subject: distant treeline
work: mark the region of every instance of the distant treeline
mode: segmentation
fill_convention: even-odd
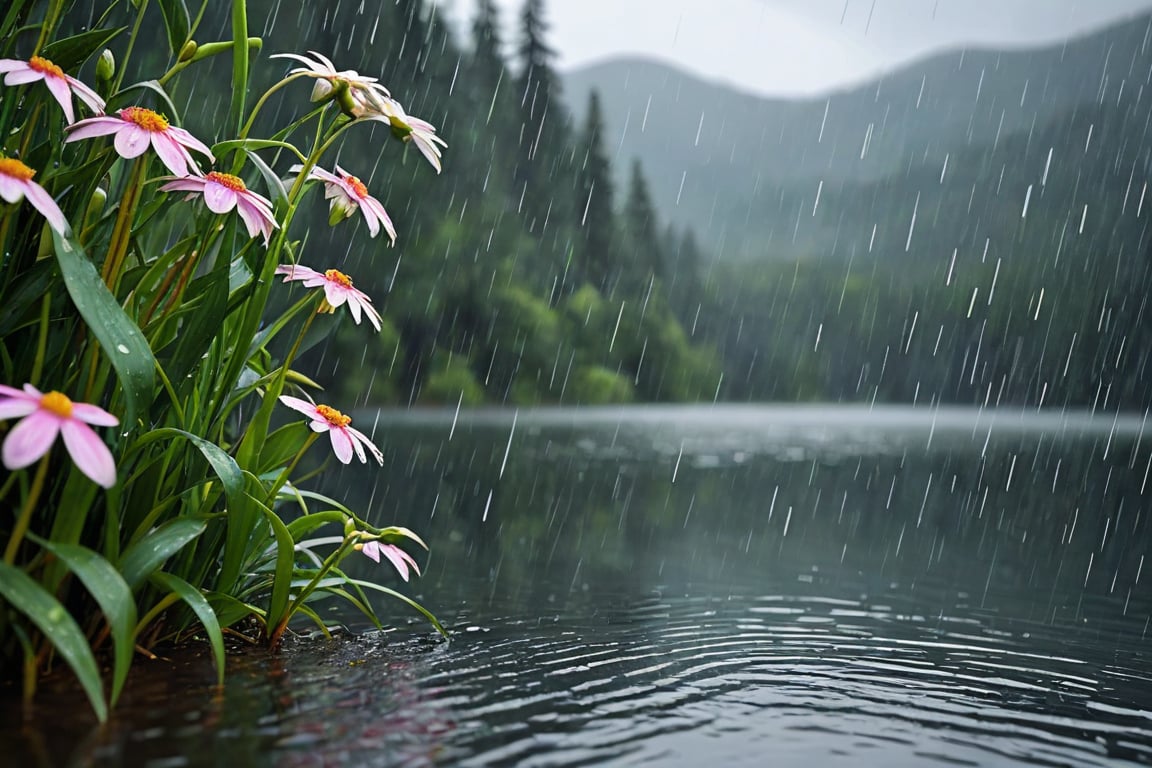
[[[302,5],[252,0],[253,16],[290,52],[320,51],[342,66],[381,78],[410,112],[434,123],[448,142],[442,176],[431,175],[411,149],[399,163],[378,145],[392,139],[386,126],[350,134],[338,162],[361,177],[403,225],[395,248],[329,228],[325,207],[317,200],[299,259],[310,267],[343,269],[377,302],[385,327],[370,345],[335,319],[318,326],[313,362],[322,383],[347,403],[577,403],[738,400],[818,400],[1145,408],[1148,403],[1148,288],[1150,200],[1146,199],[1150,102],[1140,87],[1119,88],[1115,97],[1039,116],[1025,129],[921,152],[909,144],[893,144],[886,178],[821,184],[769,179],[740,208],[754,230],[765,233],[761,258],[733,263],[714,259],[722,244],[697,240],[692,220],[660,221],[639,162],[627,157],[628,173],[612,169],[615,152],[595,90],[576,125],[561,98],[542,0],[527,0],[519,14],[516,39],[506,47],[494,2],[480,0],[463,37],[424,0],[400,0],[375,7]],[[211,136],[214,99],[227,101],[218,83],[203,81],[205,111],[184,118],[199,131]],[[371,361],[357,377],[334,374],[341,359]]]

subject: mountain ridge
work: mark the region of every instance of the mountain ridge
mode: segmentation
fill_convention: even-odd
[[[1142,105],[1152,69],[1149,65],[1152,14],[1145,13],[1083,36],[1048,46],[1002,50],[987,48],[945,52],[922,58],[868,82],[809,98],[768,98],[706,80],[653,60],[631,57],[594,64],[565,74],[565,99],[579,121],[591,89],[599,91],[605,114],[605,143],[619,159],[639,158],[649,178],[655,202],[666,219],[691,222],[706,242],[723,243],[724,256],[745,259],[761,257],[755,232],[747,232],[741,221],[762,217],[749,201],[763,198],[765,188],[793,195],[797,188],[809,189],[807,204],[812,204],[819,188],[894,179],[922,162],[943,163],[966,147],[987,146],[993,150],[1010,135],[1038,130],[1080,108],[1115,101],[1130,116]]]

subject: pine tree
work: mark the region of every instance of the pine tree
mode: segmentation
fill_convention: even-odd
[[[633,159],[628,193],[623,212],[623,223],[626,252],[623,256],[625,273],[629,279],[646,285],[652,278],[663,278],[665,274],[665,265],[658,231],[656,214],[639,159]]]
[[[556,53],[543,40],[547,29],[543,0],[526,0],[521,16],[521,38],[518,49],[521,71],[517,82],[521,120],[516,178],[520,196],[518,207],[528,223],[528,229],[539,237],[545,236],[550,221],[565,207],[566,198],[570,197],[570,163],[568,150],[570,146],[569,118],[560,100],[559,79],[551,66]]]
[[[614,192],[610,164],[603,148],[603,121],[598,92],[592,90],[585,123],[577,145],[578,156],[576,212],[579,230],[578,245],[578,263],[583,278],[595,286],[606,296],[613,292],[619,277],[616,255]]]
[[[499,32],[499,15],[494,0],[478,0],[476,14],[472,26],[473,47],[471,57],[470,77],[481,94],[491,94],[486,122],[491,122],[496,103],[502,91],[507,92],[511,90],[513,84],[509,82],[504,59],[501,50],[501,42]]]

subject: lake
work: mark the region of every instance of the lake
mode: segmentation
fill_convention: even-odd
[[[1149,520],[1151,450],[1144,415],[932,408],[694,406],[564,409],[404,411],[358,414],[357,425],[373,424],[387,464],[332,471],[326,489],[378,522],[410,525],[432,545],[424,576],[407,588],[451,629],[447,644],[399,603],[380,606],[396,631],[374,634],[348,612],[329,616],[348,630],[338,641],[296,636],[279,656],[237,651],[225,689],[214,689],[208,655],[198,647],[137,666],[115,718],[100,730],[64,677],[47,685],[28,724],[21,726],[10,690],[0,706],[0,746],[16,765],[662,765],[885,766],[960,765],[1120,766],[1152,764],[1152,531]],[[359,557],[355,575],[393,581],[391,572]]]

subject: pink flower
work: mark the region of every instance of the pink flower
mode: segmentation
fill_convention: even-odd
[[[284,395],[279,398],[281,403],[311,418],[310,428],[317,433],[328,432],[335,456],[344,464],[350,463],[354,451],[361,463],[368,462],[364,450],[366,446],[378,463],[383,464],[383,454],[364,434],[349,425],[352,418],[327,405],[317,405],[301,399]]]
[[[114,146],[120,156],[129,159],[141,156],[151,145],[164,164],[174,175],[182,177],[189,175],[189,166],[195,174],[201,173],[188,150],[194,150],[215,161],[210,149],[185,130],[171,125],[163,115],[145,108],[134,106],[119,110],[116,116],[105,115],[84,119],[67,127],[69,134],[65,142],[107,135],[115,135]]]
[[[337,71],[330,59],[314,51],[308,51],[316,60],[293,53],[275,54],[270,58],[290,58],[304,63],[307,67],[290,70],[290,74],[300,74],[316,79],[311,96],[311,101],[316,102],[323,100],[340,84],[346,84],[351,103],[353,117],[358,117],[369,111],[377,110],[382,101],[390,96],[388,89],[379,84],[377,78],[361,76],[354,70]]]
[[[73,123],[75,119],[71,97],[73,93],[84,103],[95,112],[102,113],[106,103],[96,92],[80,81],[64,73],[62,69],[48,60],[38,56],[34,56],[27,61],[8,59],[0,59],[0,73],[5,73],[4,84],[11,86],[31,83],[42,80],[63,110],[68,123]]]
[[[279,227],[272,211],[272,204],[268,199],[248,189],[242,179],[233,175],[214,171],[204,176],[188,176],[172,180],[160,187],[160,191],[187,191],[191,193],[184,199],[192,199],[198,193],[203,195],[207,207],[214,213],[223,214],[235,208],[243,221],[250,237],[262,234],[266,247],[272,230]]]
[[[293,281],[302,281],[305,288],[324,287],[326,308],[331,312],[346,302],[355,322],[359,324],[362,310],[377,331],[381,331],[381,317],[371,303],[371,299],[364,293],[353,287],[352,278],[337,270],[331,269],[321,273],[301,265],[279,265],[274,274],[285,275],[284,282]]]
[[[446,142],[436,135],[436,128],[424,120],[406,114],[402,106],[395,100],[385,98],[374,115],[365,115],[367,117],[389,123],[392,129],[393,135],[405,142],[412,142],[439,174],[441,170],[441,151],[437,144],[446,147]]]
[[[10,470],[22,469],[37,461],[50,449],[58,434],[62,434],[67,451],[79,469],[96,483],[106,488],[112,487],[116,481],[116,470],[113,458],[107,446],[88,425],[115,426],[120,423],[115,416],[94,405],[74,402],[58,391],[42,393],[30,384],[25,384],[22,390],[0,384],[0,419],[23,418],[5,438],[1,451],[3,465]]]
[[[45,217],[52,228],[62,235],[66,234],[69,228],[66,218],[51,196],[38,184],[32,181],[36,172],[17,159],[0,157],[0,197],[7,203],[14,204],[25,198]]]
[[[340,166],[336,166],[336,175],[321,168],[314,168],[309,172],[308,178],[325,182],[325,198],[330,200],[330,223],[334,224],[341,219],[350,217],[358,208],[364,217],[372,237],[378,235],[381,223],[394,245],[396,238],[396,232],[391,219],[378,199],[369,195],[367,188],[359,178],[344,171]],[[303,165],[296,165],[289,170],[295,174],[302,170]]]
[[[409,579],[409,568],[420,576],[419,567],[414,559],[406,552],[398,546],[391,544],[386,544],[376,540],[372,540],[363,544],[360,552],[379,564],[381,555],[391,562],[406,583]]]

